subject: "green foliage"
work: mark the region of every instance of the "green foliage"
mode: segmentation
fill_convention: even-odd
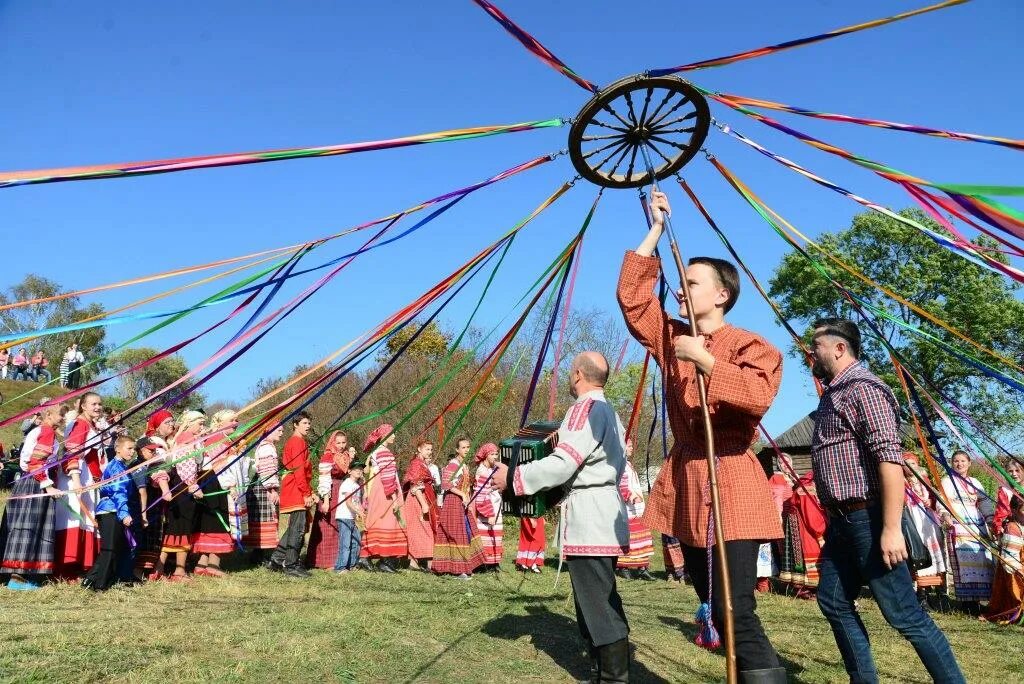
[[[102,315],[103,307],[96,303],[83,306],[77,296],[13,308],[0,311],[0,324],[8,332],[30,331],[66,325]],[[31,353],[41,347],[50,362],[49,369],[56,378],[61,360],[69,344],[77,343],[88,360],[104,353],[105,328],[98,327],[67,333],[56,334],[14,345],[14,350],[23,346]],[[64,290],[58,283],[38,275],[28,274],[19,282],[0,293],[0,306],[22,301],[49,298],[62,294]],[[82,369],[83,382],[95,373],[94,367],[88,366]]]
[[[125,374],[119,378],[118,396],[127,402],[133,404],[146,398],[181,378],[189,372],[188,366],[180,356],[172,355],[161,359],[141,369]],[[111,372],[119,372],[136,365],[158,354],[158,350],[146,347],[123,349],[111,355],[105,363]],[[205,400],[201,393],[195,392],[188,395],[174,405],[174,409],[181,410],[201,407]],[[189,379],[176,386],[170,393],[177,394],[194,385],[193,380]]]
[[[856,215],[850,228],[836,233],[824,233],[818,240],[825,250],[986,347],[1018,361],[1024,358],[1024,304],[1017,295],[1018,286],[1004,277],[974,265],[938,245],[922,233],[891,218],[872,212]],[[937,346],[902,330],[894,323],[880,319],[877,324],[888,341],[907,358],[909,370],[947,392],[986,429],[1001,436],[1020,426],[1024,417],[1021,396],[1002,385],[984,378],[981,373]],[[797,252],[788,253],[777,268],[770,283],[770,291],[787,317],[809,325],[816,319],[830,315],[858,320],[850,304]],[[836,267],[829,267],[835,279],[876,307],[888,309],[897,319],[922,328],[941,339],[1006,371],[1003,364],[918,316],[915,312]],[[860,326],[865,343],[863,357],[899,396],[903,395],[887,354],[865,325]],[[901,211],[940,234],[945,230],[918,210]],[[993,240],[980,236],[974,243],[985,250],[998,246]]]
[[[448,333],[442,331],[436,321],[432,321],[409,347],[402,353],[408,357],[432,361],[438,361],[444,357],[453,337]],[[385,347],[386,351],[382,350],[381,358],[386,360],[392,356],[407,343],[415,332],[420,328],[414,321],[400,330],[387,341]]]

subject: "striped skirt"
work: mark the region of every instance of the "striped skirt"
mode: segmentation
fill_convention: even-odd
[[[955,598],[960,601],[982,601],[990,598],[992,583],[993,560],[987,549],[964,532],[958,536],[956,529],[951,529],[949,533],[950,559],[953,576]],[[960,527],[959,523],[953,527]]]
[[[196,500],[196,528],[191,539],[193,553],[202,553],[225,554],[235,550],[234,543],[230,532],[227,494],[217,494]],[[215,478],[211,487],[217,486]]]
[[[464,505],[456,494],[446,494],[440,513],[435,539],[432,569],[439,574],[470,574],[483,563],[483,554],[479,537],[475,533],[475,526],[471,524]]]
[[[6,505],[0,527],[0,574],[52,574],[54,570],[55,501],[48,497],[9,500]],[[33,477],[22,477],[15,485],[11,493],[11,497],[40,493],[39,484]]]
[[[339,534],[338,523],[335,517],[336,511],[334,507],[338,499],[338,493],[342,480],[332,478],[328,514],[322,514],[317,507],[310,532],[305,562],[305,567],[310,568],[333,569],[339,550]]]
[[[662,541],[663,559],[666,572],[669,576],[677,579],[681,579],[685,573],[684,566],[684,558],[682,553],[681,544],[677,538],[662,534]]]
[[[627,505],[629,536],[629,551],[627,555],[618,557],[616,567],[622,569],[645,569],[650,567],[650,560],[654,553],[652,533],[650,529],[643,524],[641,517],[644,511],[644,505],[642,503],[633,505]]]
[[[515,563],[522,567],[531,567],[535,565],[543,565],[544,561],[546,545],[545,518],[534,518],[524,517],[520,519],[519,532],[519,539]]]
[[[503,517],[499,509],[494,526],[489,524],[486,517],[479,514],[476,515],[477,523],[477,530],[481,543],[483,555],[483,563],[487,565],[499,565],[503,558]]]
[[[249,549],[275,549],[278,544],[278,507],[271,503],[267,490],[261,485],[256,483],[248,491],[246,497],[249,520],[248,525],[248,532],[243,538],[243,545]]]

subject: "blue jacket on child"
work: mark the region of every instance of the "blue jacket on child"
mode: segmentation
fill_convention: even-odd
[[[103,480],[112,480],[102,485],[99,489],[100,498],[95,510],[95,514],[108,513],[116,513],[118,520],[122,521],[131,515],[129,504],[131,495],[136,488],[131,477],[122,475],[127,469],[127,465],[119,459],[115,458],[109,462],[102,474]]]

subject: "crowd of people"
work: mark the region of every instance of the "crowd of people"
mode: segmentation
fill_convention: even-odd
[[[0,379],[51,383],[53,378],[48,357],[42,349],[36,349],[30,354],[25,346],[14,350],[0,347]],[[69,345],[61,359],[59,367],[59,382],[61,387],[74,390],[81,386],[81,369],[85,362],[83,353],[76,343]]]

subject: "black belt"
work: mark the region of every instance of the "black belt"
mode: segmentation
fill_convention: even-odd
[[[871,499],[872,500],[846,502],[833,504],[825,507],[830,517],[844,517],[854,512],[867,509],[875,504],[877,500]]]

